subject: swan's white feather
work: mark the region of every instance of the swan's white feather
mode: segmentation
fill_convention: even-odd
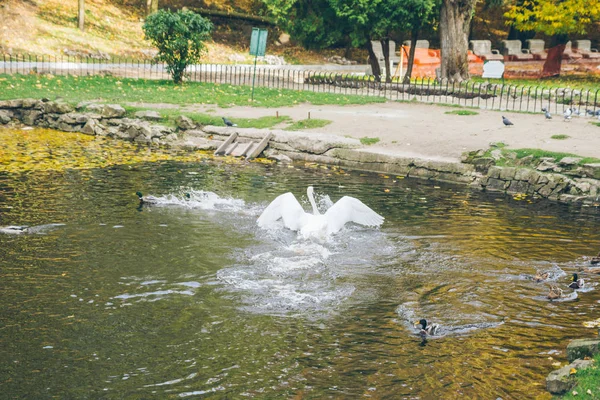
[[[288,192],[279,196],[272,201],[263,212],[257,221],[258,225],[263,228],[273,224],[276,221],[281,218],[284,222],[284,226],[289,229],[295,231],[300,229],[305,212],[300,204],[292,193]]]
[[[358,199],[354,198],[355,197],[344,196],[331,207],[330,207],[325,214],[327,221],[327,229],[328,233],[337,233],[346,223],[351,222],[366,226],[380,226],[383,222],[385,218],[378,214]]]
[[[306,213],[294,195],[288,192],[279,196],[269,204],[257,221],[259,227],[265,228],[281,218],[286,228],[299,232],[302,237],[306,238],[314,236],[321,237],[338,232],[346,223],[351,222],[366,226],[380,226],[385,219],[356,198],[345,196],[328,209],[324,215],[317,215]],[[312,187],[308,188],[307,193],[313,207],[314,213],[318,213],[312,194]]]

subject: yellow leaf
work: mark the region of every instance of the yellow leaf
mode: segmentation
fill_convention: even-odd
[[[576,374],[577,370],[575,368],[571,368],[569,374],[570,372],[570,375]]]
[[[600,325],[600,317],[599,319],[592,321],[587,321],[583,323],[583,326],[589,328],[599,327]]]

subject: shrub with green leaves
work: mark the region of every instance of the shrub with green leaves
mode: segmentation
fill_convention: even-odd
[[[164,61],[167,65],[167,70],[176,84],[181,83],[187,66],[199,62],[201,57],[205,50],[204,42],[210,38],[210,32],[212,28],[212,23],[198,14],[187,10],[180,10],[176,13],[165,10],[160,10],[148,16],[143,26],[145,36],[152,44],[158,48],[157,61]]]

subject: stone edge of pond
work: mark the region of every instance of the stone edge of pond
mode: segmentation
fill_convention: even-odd
[[[503,167],[491,165],[489,160],[468,156],[482,151],[469,152],[460,160],[453,162],[408,156],[362,145],[359,140],[335,135],[309,132],[213,126],[200,127],[190,119],[182,115],[176,119],[177,129],[150,122],[157,119],[155,114],[136,113],[140,118],[128,118],[122,105],[85,102],[74,107],[68,103],[43,99],[16,99],[0,101],[0,124],[20,124],[55,129],[60,131],[77,132],[95,136],[106,136],[141,143],[163,145],[191,150],[214,150],[234,131],[243,139],[261,139],[270,132],[273,136],[264,152],[266,157],[280,161],[306,161],[338,166],[371,172],[391,174],[406,177],[467,185],[477,190],[510,193],[524,197],[545,198],[563,203],[575,203],[590,206],[600,206],[600,164],[587,164],[575,172],[559,173],[557,168],[541,171],[527,167]]]
[[[577,371],[585,369],[593,366],[595,361],[590,359],[600,352],[600,328],[598,334],[598,338],[580,339],[575,339],[570,342],[567,347],[567,359],[571,363],[549,373],[546,379],[546,388],[551,394],[562,395],[577,385]]]

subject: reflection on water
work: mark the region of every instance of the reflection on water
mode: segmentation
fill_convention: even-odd
[[[387,177],[298,165],[294,168],[251,164],[164,162],[105,168],[14,174],[0,171],[0,225],[54,226],[40,234],[0,234],[1,309],[0,314],[0,390],[6,397],[45,398],[172,398],[201,397],[230,398],[403,398],[531,398],[543,393],[544,378],[556,361],[564,362],[567,340],[595,334],[582,323],[599,317],[598,275],[581,273],[587,287],[576,292],[567,288],[571,274],[580,270],[598,250],[598,215],[594,209],[582,209],[543,202],[522,203],[506,196],[475,193],[465,188]],[[344,195],[357,197],[387,219],[380,229],[349,225],[325,242],[301,240],[287,229],[259,230],[254,222],[266,205],[279,194],[290,190],[310,209],[304,193],[307,184],[314,184],[322,210]],[[422,347],[414,323],[421,318],[440,324],[442,333]],[[562,286],[569,301],[550,301],[546,297],[550,283]],[[135,191],[158,197],[159,203],[139,207]],[[549,273],[545,282],[532,279],[540,271]]]

